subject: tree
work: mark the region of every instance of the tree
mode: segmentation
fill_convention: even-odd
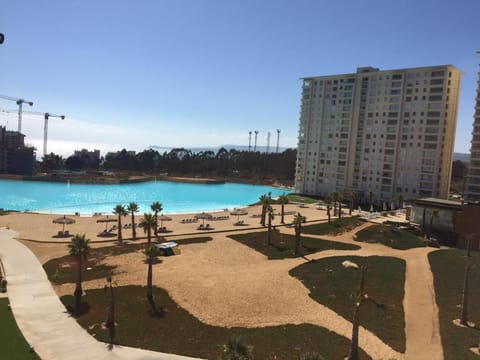
[[[116,215],[118,215],[118,219],[117,228],[118,226],[117,233],[117,239],[120,244],[122,241],[122,226],[121,217],[124,216],[128,215],[128,213],[124,205],[119,204],[114,207],[113,212]]]
[[[251,347],[246,345],[238,338],[229,338],[227,343],[223,347],[223,353],[221,359],[224,360],[249,360],[253,359],[251,352]]]
[[[339,193],[337,198],[339,210],[338,208],[338,219],[341,219],[342,206],[343,196],[341,193]]]
[[[113,347],[115,335],[115,310],[114,295],[112,283],[112,277],[110,274],[106,279],[109,285],[104,287],[106,291],[108,287],[109,289],[109,302],[107,314],[107,318],[105,323],[105,327],[109,330],[110,349]]]
[[[355,206],[356,201],[358,197],[357,193],[353,191],[352,190],[349,194],[350,205],[349,208],[349,214],[351,217],[352,213],[352,212]]]
[[[59,170],[63,167],[64,163],[64,159],[60,156],[55,154],[52,151],[52,153],[44,155],[42,158],[42,167],[43,171],[48,172],[54,170]]]
[[[281,223],[284,224],[284,206],[289,203],[288,197],[285,193],[279,196],[279,201],[281,205]]]
[[[301,215],[302,214],[298,213],[294,216],[293,223],[295,230],[295,254],[298,255],[299,253],[299,248],[301,240],[301,230],[302,224],[306,222],[306,217]]]
[[[83,293],[82,288],[82,264],[83,260],[86,260],[90,250],[90,239],[86,238],[85,234],[81,235],[77,234],[72,239],[68,246],[69,250],[69,254],[75,258],[77,262],[77,276],[76,285],[74,293],[75,301],[75,312],[79,315],[81,308],[81,298]]]
[[[272,221],[274,218],[274,209],[269,204],[266,209],[266,215],[268,218],[268,224],[267,241],[268,245],[271,245],[271,235],[272,225]]]
[[[468,308],[469,286],[469,273],[471,269],[470,260],[471,260],[469,251],[470,247],[470,238],[467,238],[466,246],[467,252],[465,268],[464,277],[464,281],[462,295],[462,304],[461,309],[460,324],[464,326],[468,326]]]
[[[327,203],[327,208],[328,224],[332,223],[331,222],[331,210],[332,198],[330,194],[325,198],[326,205]]]
[[[262,207],[261,217],[260,224],[265,227],[266,209],[270,203],[270,198],[269,196],[264,194],[265,195],[260,196],[260,200]]]
[[[398,200],[398,204],[400,205],[398,205],[400,209],[403,209],[404,198],[403,194],[399,193],[397,198]]]
[[[162,211],[163,209],[163,207],[161,203],[157,201],[151,204],[151,209],[154,213],[155,224],[154,229],[155,236],[159,235],[158,234],[158,213]]]
[[[375,195],[373,191],[370,190],[368,193],[369,197],[370,211],[373,211],[373,201],[374,195]]]
[[[148,270],[147,275],[147,300],[150,306],[152,314],[158,314],[158,312],[154,301],[153,294],[153,271],[152,267],[153,263],[153,259],[159,255],[159,249],[154,245],[147,245],[144,251],[144,253],[147,257]]]
[[[142,218],[139,224],[139,227],[143,228],[144,231],[147,235],[147,244],[150,245],[151,243],[151,235],[152,229],[156,229],[156,221],[154,216],[150,213],[145,213],[143,219]]]
[[[132,234],[132,239],[135,240],[136,240],[136,230],[135,217],[135,213],[139,211],[139,208],[137,203],[135,202],[130,202],[128,206],[127,207],[127,211],[131,213]]]
[[[337,214],[337,203],[339,199],[339,193],[335,191],[331,193],[331,197],[333,204],[334,211],[333,215],[336,216]]]
[[[361,269],[361,276],[359,289],[355,297],[356,297],[355,308],[354,315],[352,323],[352,331],[351,346],[349,354],[347,358],[349,360],[359,360],[358,334],[359,336],[359,315],[360,309],[364,302],[364,301],[368,299],[368,296],[365,291],[364,286],[365,272],[366,268],[363,266],[359,269]]]

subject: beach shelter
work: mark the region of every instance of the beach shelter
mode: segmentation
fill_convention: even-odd
[[[114,218],[110,218],[109,219],[108,214],[105,218],[99,219],[95,222],[100,223],[105,223],[105,231],[107,231],[107,229],[108,223],[113,222],[117,222],[118,220]]]
[[[53,223],[60,224],[62,224],[62,232],[66,231],[65,230],[65,225],[71,224],[75,223],[75,220],[71,218],[67,217],[64,215],[63,217],[57,218],[53,220]]]
[[[249,213],[245,210],[243,209],[235,209],[231,212],[229,213],[232,215],[237,216],[237,222],[239,221],[239,217],[242,216],[246,215]]]
[[[198,219],[202,219],[203,220],[203,224],[205,223],[205,219],[211,219],[212,217],[212,215],[208,213],[202,212],[203,213],[196,214],[194,217]]]
[[[158,220],[160,220],[161,224],[160,223],[160,227],[163,227],[163,221],[172,221],[172,218],[162,214],[163,215],[158,216]]]

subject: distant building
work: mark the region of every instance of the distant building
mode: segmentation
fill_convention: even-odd
[[[480,202],[480,71],[479,76],[475,109],[471,145],[471,152],[468,175],[464,196],[467,202]]]
[[[81,149],[83,150],[75,150],[74,152],[74,156],[76,156],[86,160],[91,163],[100,161],[100,150],[96,150],[90,151],[86,149]]]
[[[22,134],[16,131],[7,131],[5,127],[0,127],[0,173],[4,174],[27,175],[33,175],[35,168],[35,148],[25,146],[24,141],[25,135]]]
[[[367,202],[371,190],[377,205],[397,199],[400,194],[406,199],[422,197],[436,197],[446,199],[449,191],[456,124],[461,71],[451,65],[435,66],[381,71],[371,67],[358,68],[356,73],[303,78],[295,183],[295,191],[299,193],[324,196],[335,191],[346,194],[356,191]]]

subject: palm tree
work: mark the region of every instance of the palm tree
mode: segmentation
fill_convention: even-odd
[[[281,195],[280,194],[279,198],[278,198],[281,205],[281,223],[284,224],[284,206],[289,203],[288,197],[285,193]]]
[[[266,210],[270,203],[270,198],[269,196],[264,194],[265,195],[260,196],[260,199],[259,197],[262,207],[261,217],[260,224],[265,227]]]
[[[223,347],[223,353],[220,360],[249,360],[253,359],[251,352],[251,347],[246,345],[238,338],[229,338],[227,343]]]
[[[135,240],[136,240],[136,230],[135,217],[135,213],[139,211],[139,209],[138,204],[134,202],[130,202],[128,206],[127,207],[127,211],[131,213],[132,232],[132,239]]]
[[[152,269],[153,259],[159,255],[159,249],[154,245],[147,245],[144,252],[147,257],[148,268],[147,277],[147,300],[150,306],[151,310],[153,314],[158,314],[154,300],[153,295],[153,273]]]
[[[467,238],[466,247],[467,253],[464,276],[464,280],[462,296],[462,304],[461,309],[460,324],[464,326],[468,326],[468,308],[469,286],[469,273],[471,269],[470,262],[470,251],[469,253],[470,245],[470,238]]]
[[[128,213],[124,205],[119,204],[114,207],[113,212],[116,215],[118,215],[118,221],[117,228],[118,226],[117,233],[117,239],[120,244],[122,241],[122,228],[121,217],[124,216],[128,215]]]
[[[347,358],[349,360],[359,360],[358,346],[359,324],[359,317],[360,309],[364,302],[364,301],[368,299],[368,296],[365,291],[364,286],[365,272],[365,268],[363,265],[361,268],[361,273],[360,286],[358,291],[356,295],[356,301],[355,306],[354,317],[352,322],[353,328],[352,326],[352,331],[351,346],[349,354]]]
[[[110,291],[109,292],[110,294],[108,310],[107,315],[107,319],[105,323],[105,327],[109,330],[110,345],[109,343],[110,349],[113,347],[115,334],[115,309],[114,296],[112,282],[112,277],[110,274],[106,279],[109,285],[108,286]],[[107,290],[107,286],[105,286],[105,290]]]
[[[401,209],[403,208],[404,198],[402,194],[398,194],[398,200],[399,208]]]
[[[143,228],[144,231],[147,235],[147,243],[149,247],[151,243],[151,235],[152,229],[156,228],[156,222],[154,216],[150,213],[144,213],[144,217],[140,220],[139,225],[139,227]]]
[[[297,256],[299,252],[299,248],[301,240],[301,231],[302,223],[306,223],[306,217],[301,215],[300,213],[296,213],[298,214],[294,216],[293,223],[295,230],[295,253]]]
[[[331,222],[331,210],[332,198],[330,194],[325,198],[326,205],[327,203],[327,208],[328,224],[332,223]]]
[[[163,209],[163,207],[161,203],[157,201],[151,204],[151,209],[154,213],[155,224],[154,229],[155,236],[159,235],[158,234],[158,213],[162,211]]]
[[[272,225],[272,221],[274,218],[274,209],[269,204],[266,209],[266,214],[268,218],[268,224],[267,241],[268,245],[271,245],[271,235]]]
[[[75,310],[78,315],[81,307],[82,287],[82,261],[87,259],[86,258],[89,253],[90,248],[89,244],[91,240],[86,238],[85,234],[81,235],[78,234],[73,237],[71,241],[68,245],[69,250],[69,254],[75,258],[77,262],[77,276],[76,285],[74,293],[75,301]]]
[[[352,213],[352,212],[355,206],[356,201],[358,197],[357,193],[353,191],[352,190],[349,194],[350,205],[349,208],[349,214],[351,217]]]
[[[369,195],[370,211],[374,210],[373,209],[373,199],[374,195],[375,195],[373,191],[370,190],[368,193]]]
[[[341,219],[342,203],[343,199],[343,195],[340,193],[339,192],[337,199],[339,208],[338,211],[338,219]]]
[[[331,193],[331,198],[333,203],[334,211],[333,215],[336,216],[337,214],[337,202],[339,198],[339,193],[335,191]]]

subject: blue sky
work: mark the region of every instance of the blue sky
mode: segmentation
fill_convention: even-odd
[[[397,0],[328,1],[312,0],[254,0],[231,1],[226,0],[50,1],[3,0],[0,12],[0,31],[7,37],[0,47],[0,94],[24,98],[36,102],[30,111],[59,113],[68,116],[65,121],[51,119],[49,130],[49,151],[67,154],[77,148],[99,148],[104,151],[124,148],[141,150],[150,145],[195,147],[228,144],[248,144],[248,130],[260,130],[258,143],[265,146],[267,132],[271,131],[274,143],[277,129],[281,129],[280,146],[296,146],[301,82],[299,77],[354,72],[358,66],[372,66],[387,69],[446,64],[453,64],[464,72],[462,83],[455,152],[469,152],[479,58],[475,53],[480,47],[480,2],[475,0]],[[27,141],[42,149],[43,122],[41,117],[26,114],[23,127]],[[0,124],[16,130],[16,115],[0,111]],[[0,109],[15,109],[15,103],[0,100]]]

